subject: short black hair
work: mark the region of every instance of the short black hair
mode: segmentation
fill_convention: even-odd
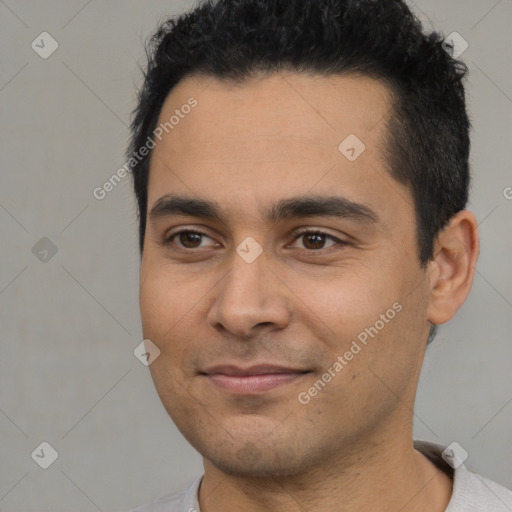
[[[382,149],[392,177],[410,187],[414,201],[420,262],[424,266],[432,257],[435,238],[451,217],[464,208],[468,200],[469,177],[470,122],[466,111],[463,78],[467,73],[467,65],[451,56],[440,32],[424,33],[420,21],[402,0],[203,0],[188,12],[162,22],[146,46],[148,61],[131,126],[132,136],[127,155],[131,155],[144,145],[155,129],[164,100],[175,85],[186,76],[203,75],[242,84],[260,72],[296,71],[320,75],[359,75],[378,79],[388,86],[392,96],[392,110],[386,126],[387,142]],[[138,202],[139,246],[142,256],[146,224],[147,194],[150,153],[143,159],[130,161],[135,194]]]

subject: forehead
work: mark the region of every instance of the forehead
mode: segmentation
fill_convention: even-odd
[[[381,149],[386,140],[386,122],[390,109],[390,91],[382,82],[366,77],[350,75],[314,76],[285,72],[259,76],[239,84],[224,82],[209,76],[191,76],[182,80],[169,94],[161,110],[157,125],[166,127],[157,143],[152,155],[148,194],[148,208],[165,193],[175,192],[202,197],[214,196],[222,203],[245,203],[277,200],[284,196],[303,195],[311,191],[321,194],[335,189],[351,200],[361,203],[363,188],[367,192],[382,186],[382,174],[387,172]],[[194,108],[183,107],[194,103]],[[372,200],[378,202],[378,193]],[[356,159],[347,158],[355,153]]]
[[[192,76],[184,78],[169,94],[160,112],[159,123],[164,123],[193,96],[197,101],[197,105],[188,117],[194,121],[181,122],[170,131],[168,139],[179,143],[192,138],[199,144],[213,144],[221,138],[226,142],[232,137],[238,144],[247,142],[247,146],[257,144],[256,137],[279,140],[285,137],[302,142],[329,144],[353,132],[368,137],[388,114],[390,102],[390,90],[381,82],[365,76],[345,75],[314,76],[288,72],[282,72],[258,76],[240,83],[226,82],[207,76]]]

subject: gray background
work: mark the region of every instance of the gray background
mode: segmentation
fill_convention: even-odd
[[[186,1],[43,1],[0,0],[0,125],[1,135],[0,240],[1,246],[0,297],[1,346],[0,373],[0,511],[120,511],[186,485],[203,470],[200,457],[179,434],[160,404],[148,371],[132,354],[142,338],[138,309],[138,264],[135,203],[128,177],[100,202],[91,193],[123,165],[129,115],[135,104],[135,87],[141,82],[137,62],[144,63],[143,43],[162,19],[193,4]],[[512,27],[512,0],[418,0],[413,7],[428,27],[437,27],[446,34],[458,31],[470,45],[463,57],[469,66],[468,103],[473,126],[471,162],[474,176],[471,206],[480,222],[482,249],[472,294],[455,319],[441,329],[435,343],[429,348],[419,388],[415,421],[415,437],[441,443],[459,442],[469,453],[468,467],[507,486],[512,486],[511,400],[512,262],[512,203],[502,192],[511,185],[510,160],[512,97],[512,63],[509,34]],[[44,440],[58,451],[58,459],[45,471],[35,463],[30,454]],[[42,31],[48,31],[60,46],[48,59],[42,59],[30,46]],[[58,253],[41,262],[31,250],[45,236],[55,244]]]

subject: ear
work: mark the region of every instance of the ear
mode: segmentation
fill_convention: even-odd
[[[466,209],[456,214],[439,234],[434,245],[434,259],[428,264],[429,288],[429,295],[428,320],[435,325],[444,323],[451,319],[466,299],[471,288],[479,252],[479,240],[477,222],[475,216]]]

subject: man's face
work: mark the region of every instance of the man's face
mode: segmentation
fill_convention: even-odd
[[[379,82],[364,77],[309,77],[290,73],[268,76],[233,87],[212,78],[186,78],[173,89],[162,108],[159,123],[167,122],[179,109],[179,121],[158,141],[151,161],[148,192],[148,216],[140,278],[140,304],[144,336],[158,346],[161,355],[149,366],[160,398],[179,429],[208,462],[229,473],[251,475],[296,474],[358,451],[365,444],[387,441],[410,428],[413,403],[427,335],[428,284],[419,263],[413,202],[410,190],[391,178],[383,158],[390,101],[387,88]],[[214,203],[220,218],[200,215],[198,210],[160,207],[151,213],[159,199],[168,195]],[[317,203],[304,204],[304,199],[339,198],[339,202],[320,201],[320,205],[337,206],[319,216]],[[295,207],[275,208],[292,198],[302,200]],[[198,102],[194,108],[182,108],[191,96]]]

